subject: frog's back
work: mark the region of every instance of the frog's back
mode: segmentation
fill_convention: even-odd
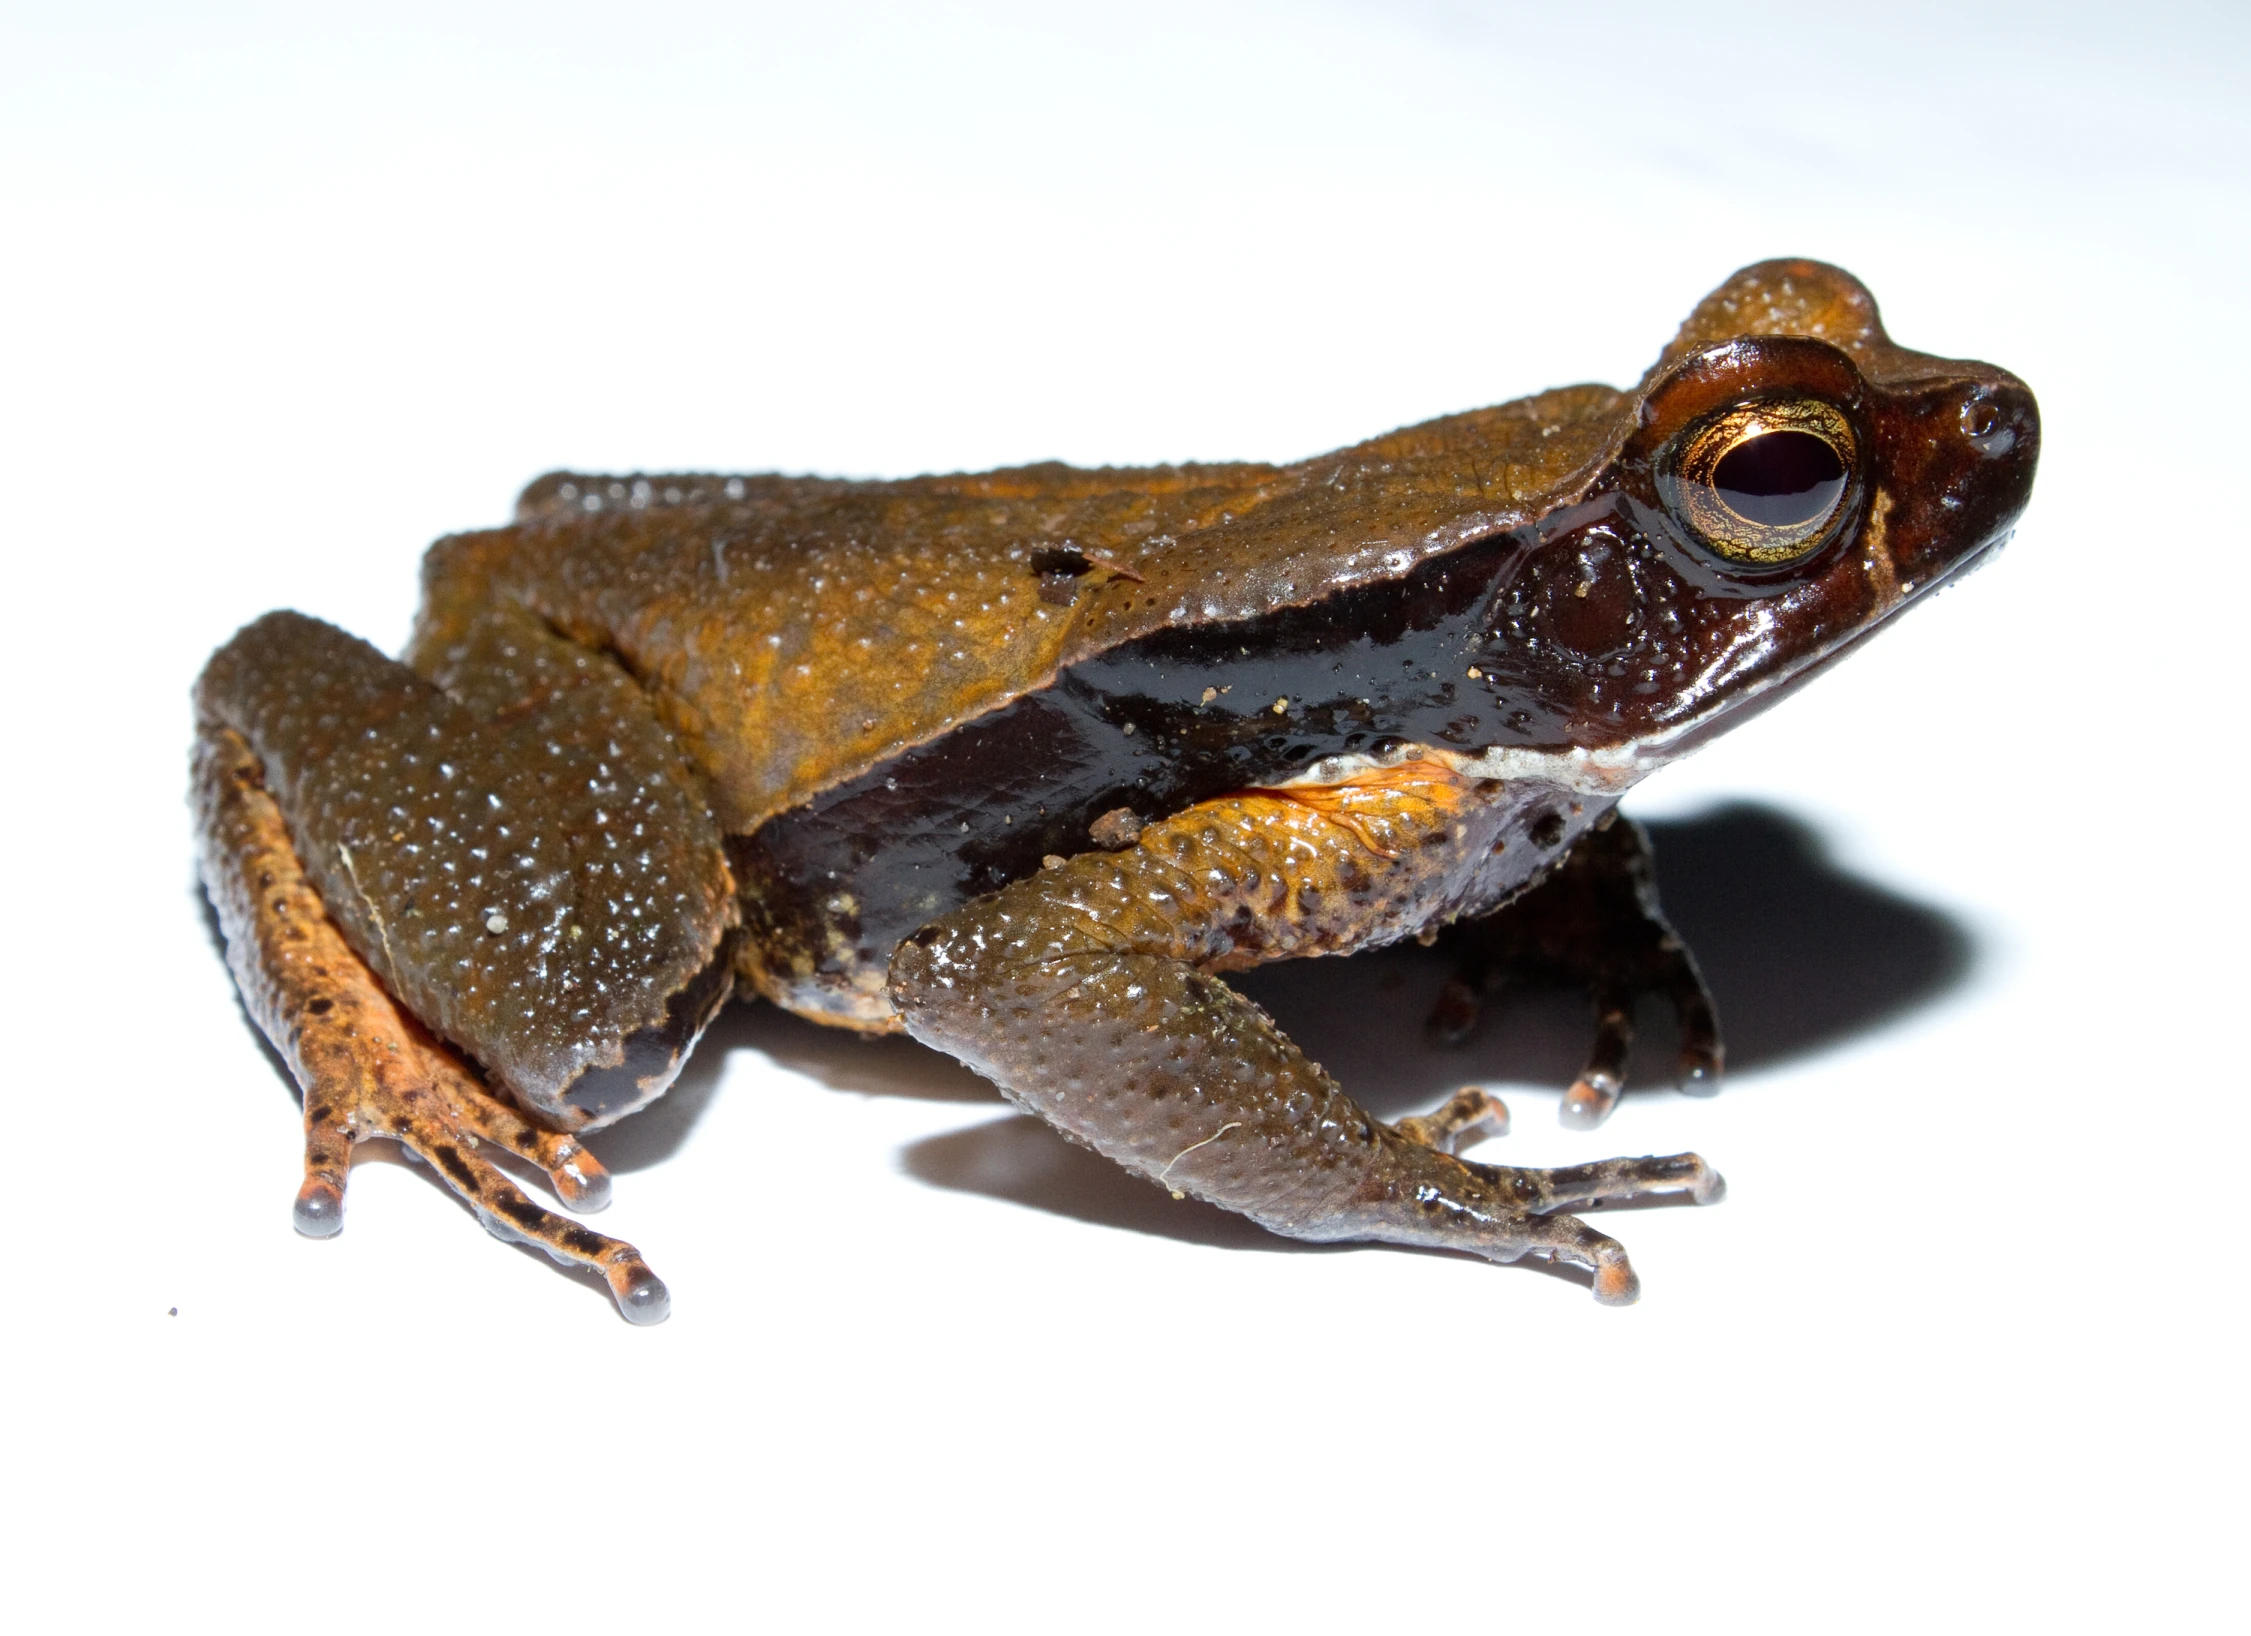
[[[693,758],[709,772],[722,824],[736,834],[1053,680],[1061,668],[1158,629],[1240,620],[1401,573],[1468,540],[1520,524],[1566,494],[1600,462],[1618,425],[1621,393],[1588,385],[1441,419],[1294,465],[1221,464],[1085,469],[1051,463],[985,473],[870,482],[787,476],[543,476],[523,493],[514,526],[440,541],[429,556],[420,647],[438,641],[492,595],[525,602],[576,639],[613,651],[651,690]]]

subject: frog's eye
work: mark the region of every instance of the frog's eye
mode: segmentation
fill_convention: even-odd
[[[1665,501],[1704,545],[1733,563],[1756,567],[1779,566],[1810,554],[1827,541],[1843,508],[1858,454],[1850,424],[1836,408],[1815,398],[1754,403],[1723,411],[1690,428],[1677,441],[1658,478]]]

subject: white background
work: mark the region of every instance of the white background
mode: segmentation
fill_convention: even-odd
[[[1624,5],[420,6],[10,6],[0,42],[0,431],[8,607],[8,1256],[0,1600],[21,1630],[216,1619],[248,1629],[928,1628],[2204,1629],[2239,1615],[2243,1097],[2240,843],[2250,94],[2242,7]],[[293,1235],[297,1109],[233,1001],[194,889],[184,790],[190,678],[213,645],[267,607],[296,606],[396,647],[431,536],[501,520],[519,483],[554,465],[901,473],[1022,461],[1296,456],[1567,380],[1635,378],[1697,298],[1740,263],[1795,252],[1853,267],[1907,345],[2007,364],[2039,391],[2048,441],[2033,507],[2007,556],[1780,709],[1646,787],[1635,807],[1738,840],[1801,824],[1835,869],[1770,917],[1755,845],[1686,883],[1729,940],[1719,999],[1766,1040],[1710,1104],[1651,1087],[1590,1136],[1555,1123],[1583,1025],[1572,1002],[1518,1007],[1465,1059],[1421,1047],[1427,963],[1313,969],[1260,990],[1338,1073],[1399,1114],[1479,1071],[1508,1078],[1517,1131],[1483,1157],[1545,1162],[1696,1147],[1732,1179],[1725,1205],[1617,1215],[1647,1294],[1608,1311],[1567,1278],[1395,1250],[1301,1250],[1122,1178],[1022,1122],[949,1062],[750,1011],[724,1025],[670,1103],[606,1140],[618,1201],[601,1225],[640,1244],[676,1295],[667,1326],[630,1330],[596,1291],[490,1239],[422,1173],[366,1153],[340,1240]]]

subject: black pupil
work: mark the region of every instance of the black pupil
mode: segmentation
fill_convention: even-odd
[[[1838,454],[1827,441],[1807,431],[1774,430],[1747,439],[1730,449],[1713,467],[1712,482],[1722,503],[1749,522],[1768,527],[1802,526],[1827,516],[1845,485],[1846,473]]]

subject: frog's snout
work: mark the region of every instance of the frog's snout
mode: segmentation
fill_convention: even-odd
[[[1967,480],[1983,493],[1984,509],[2000,520],[2003,532],[2029,501],[2040,443],[2040,418],[2036,400],[2029,387],[2012,375],[1994,370],[1994,378],[1968,386],[1959,395],[1955,420],[1972,467]]]
[[[1973,365],[1973,374],[1923,398],[1889,430],[1896,482],[1887,486],[1896,509],[1882,525],[1903,589],[1923,590],[1960,577],[1989,559],[2009,536],[2030,498],[2040,448],[2040,412],[2030,387],[2006,371]]]
[[[2013,376],[1996,370],[1996,378],[1963,393],[1955,419],[1974,466],[1967,482],[1976,497],[1967,508],[1975,522],[1964,542],[1968,567],[1997,555],[2029,502],[2038,460],[2041,429],[2038,404],[2028,385]]]

